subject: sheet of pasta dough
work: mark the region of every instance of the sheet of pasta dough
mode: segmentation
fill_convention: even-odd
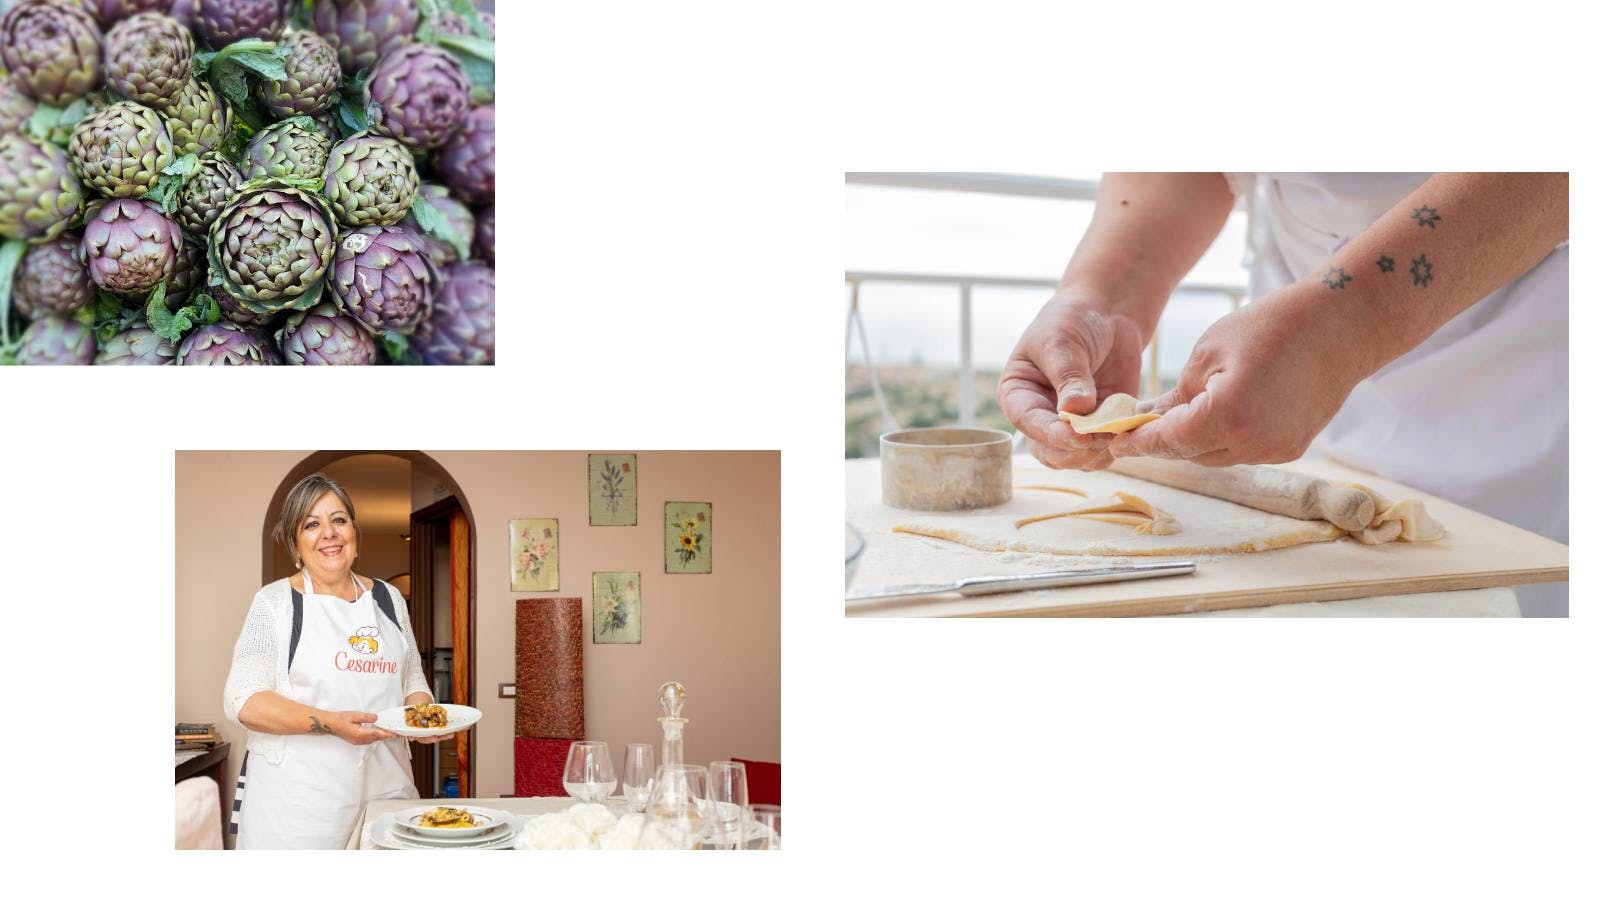
[[[1042,553],[1075,556],[1193,556],[1260,551],[1338,539],[1346,533],[1326,521],[1302,521],[1112,473],[1103,471],[1094,473],[1058,472],[1020,478],[1012,500],[1003,506],[967,513],[918,514],[907,512],[894,531],[953,541],[979,550]],[[1073,517],[1056,518],[1017,528],[1018,520],[1066,511],[1109,498],[1115,490],[1137,495],[1177,519],[1183,530],[1172,535],[1137,535],[1127,526]],[[1079,488],[1089,493],[1089,500],[1056,491],[1026,489],[1029,484]]]

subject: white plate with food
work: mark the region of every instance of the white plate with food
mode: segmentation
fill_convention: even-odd
[[[402,810],[394,814],[396,826],[432,838],[436,836],[440,839],[458,840],[464,837],[481,835],[512,821],[512,814],[505,811],[475,806],[457,806],[447,804],[435,806],[419,806]]]
[[[457,841],[430,840],[425,836],[396,824],[396,813],[385,813],[368,825],[368,839],[371,844],[388,849],[503,849],[511,847],[520,832],[520,822],[514,818],[489,831]]]
[[[446,735],[465,730],[476,724],[482,717],[481,711],[473,707],[453,704],[430,704],[412,706],[394,707],[378,712],[378,720],[374,725],[398,735],[411,738],[419,738]]]

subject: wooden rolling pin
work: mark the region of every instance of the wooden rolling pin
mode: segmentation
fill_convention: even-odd
[[[1124,457],[1115,460],[1109,469],[1114,472],[1273,513],[1304,520],[1324,519],[1347,531],[1358,532],[1368,527],[1376,514],[1375,502],[1367,493],[1351,488],[1334,485],[1324,480],[1264,466],[1207,467],[1185,461],[1146,457]]]

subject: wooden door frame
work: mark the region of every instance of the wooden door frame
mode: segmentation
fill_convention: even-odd
[[[451,542],[450,522],[458,515],[466,522],[468,544],[466,596],[467,618],[465,636],[468,643],[466,655],[466,698],[453,697],[454,702],[476,707],[476,660],[471,646],[475,641],[477,619],[475,597],[476,568],[472,549],[474,541],[472,521],[463,504],[453,495],[411,513],[413,594],[419,593],[418,569],[426,570],[427,643],[430,653],[436,645],[437,624],[433,619],[433,573],[432,556],[434,543],[439,537]],[[465,775],[460,785],[461,797],[471,797],[476,780],[477,741],[467,739],[467,754],[464,761]],[[422,771],[422,760],[427,760],[427,771],[431,777],[432,759],[438,754],[438,745],[415,745],[424,752],[413,755],[414,776]],[[461,660],[455,637],[452,633],[452,660]],[[414,631],[418,631],[417,610],[423,604],[414,604],[412,614]],[[432,670],[431,663],[428,671],[430,691]],[[422,546],[424,538],[427,546],[425,551]],[[417,641],[422,645],[420,634]]]

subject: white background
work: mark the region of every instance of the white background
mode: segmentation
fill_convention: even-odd
[[[1570,621],[843,621],[839,601],[842,173],[847,170],[1097,171],[1104,168],[1577,169],[1572,180],[1574,335],[1593,335],[1593,77],[1593,31],[1552,3],[1495,4],[1477,25],[1467,4],[1128,4],[1121,6],[920,3],[500,3],[501,249],[498,368],[337,371],[13,370],[0,373],[7,447],[8,722],[4,823],[13,888],[66,896],[182,889],[237,896],[453,894],[622,896],[1005,896],[1024,891],[1091,897],[1594,896],[1596,648],[1584,519],[1574,522],[1575,587]],[[758,856],[481,854],[438,869],[369,854],[174,854],[164,738],[171,706],[173,448],[462,447],[467,448],[783,448],[785,852]],[[1574,397],[1589,397],[1594,366],[1577,353]],[[52,824],[76,812],[103,815],[88,833]],[[1594,453],[1587,419],[1576,418],[1575,458]],[[1581,465],[1571,481],[1581,510],[1595,485]]]

